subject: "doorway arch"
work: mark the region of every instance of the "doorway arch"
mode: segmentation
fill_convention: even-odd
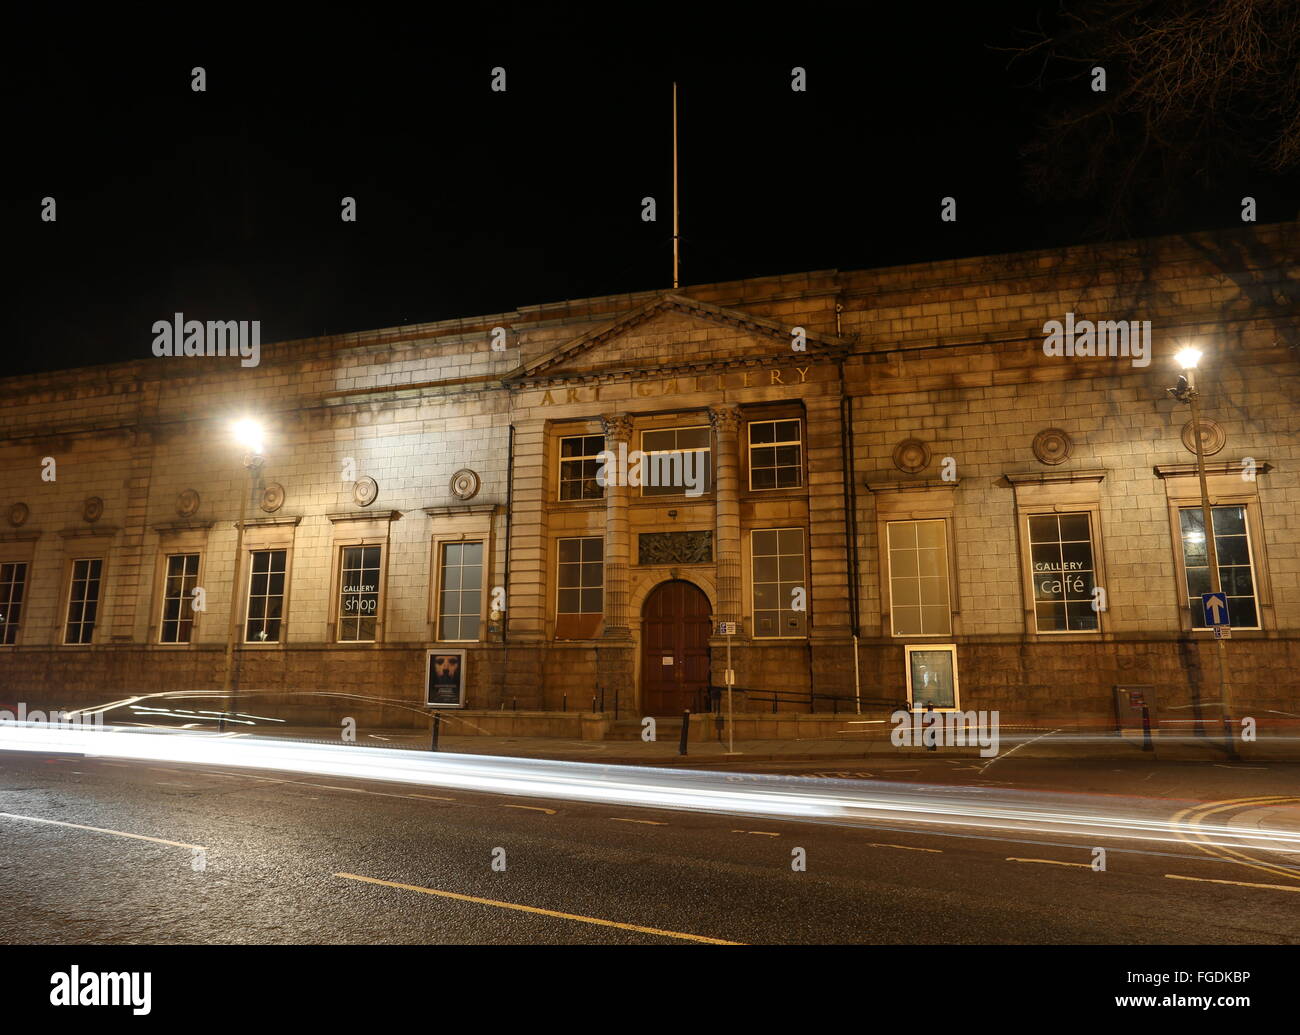
[[[673,579],[656,585],[643,602],[641,624],[641,697],[643,714],[654,716],[680,715],[684,709],[698,709],[702,691],[707,691],[710,681],[710,655],[708,642],[711,630],[711,609],[708,597],[700,588],[685,580]]]

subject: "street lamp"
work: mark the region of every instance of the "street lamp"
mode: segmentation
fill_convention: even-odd
[[[1195,347],[1188,346],[1179,350],[1174,357],[1176,363],[1183,372],[1175,388],[1166,391],[1178,401],[1190,404],[1192,436],[1194,442],[1201,499],[1205,545],[1209,569],[1211,593],[1218,594],[1222,591],[1210,499],[1208,489],[1202,438],[1199,405],[1199,393],[1196,386],[1196,368],[1203,354]],[[1217,638],[1220,675],[1220,686],[1223,726],[1229,753],[1235,758],[1232,727],[1230,695],[1226,673],[1226,646],[1222,638]]]
[[[234,708],[234,654],[238,624],[239,575],[242,569],[244,532],[249,498],[256,486],[258,475],[265,461],[262,451],[263,447],[263,429],[258,422],[245,418],[234,423],[232,430],[235,441],[245,449],[243,464],[249,474],[249,484],[240,492],[240,507],[232,581],[232,588],[226,649],[223,694],[225,698],[218,728],[224,732],[226,715]]]

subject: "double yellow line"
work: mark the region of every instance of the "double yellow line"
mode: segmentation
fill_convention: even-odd
[[[1300,881],[1300,872],[1254,857],[1234,848],[1206,843],[1206,832],[1200,827],[1206,820],[1225,812],[1252,807],[1260,808],[1279,805],[1300,804],[1300,798],[1289,796],[1265,796],[1261,797],[1233,799],[1197,805],[1179,812],[1171,820],[1174,831],[1181,840],[1218,859],[1296,881]]]

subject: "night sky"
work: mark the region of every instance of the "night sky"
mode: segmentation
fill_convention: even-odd
[[[1100,200],[1038,203],[1026,188],[1019,152],[1051,98],[998,51],[1055,4],[904,6],[801,3],[767,7],[637,6],[616,20],[608,11],[477,5],[455,19],[438,7],[356,11],[322,7],[296,21],[276,22],[263,10],[125,20],[115,14],[47,14],[17,21],[3,70],[9,151],[2,211],[12,290],[3,374],[149,357],[153,322],[180,311],[192,319],[261,319],[263,342],[507,311],[517,306],[671,286],[671,82],[679,81],[684,285],[828,268],[853,269],[1076,243]],[[1143,228],[1150,233],[1240,224],[1232,183]],[[1280,178],[1246,177],[1261,206],[1261,223],[1296,217],[1294,195]],[[958,198],[957,224],[937,218],[944,194]],[[40,221],[41,198],[56,197],[57,223]],[[339,219],[344,195],[357,198],[358,222]],[[794,65],[807,68],[807,93],[789,89]],[[658,222],[641,221],[641,198],[657,198]],[[490,91],[491,68],[506,68],[506,93]],[[191,91],[193,66],[206,68],[207,92]]]

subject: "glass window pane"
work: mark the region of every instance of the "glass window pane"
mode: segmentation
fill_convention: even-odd
[[[1235,535],[1246,535],[1244,507],[1215,507],[1211,509],[1214,529],[1216,536]]]

